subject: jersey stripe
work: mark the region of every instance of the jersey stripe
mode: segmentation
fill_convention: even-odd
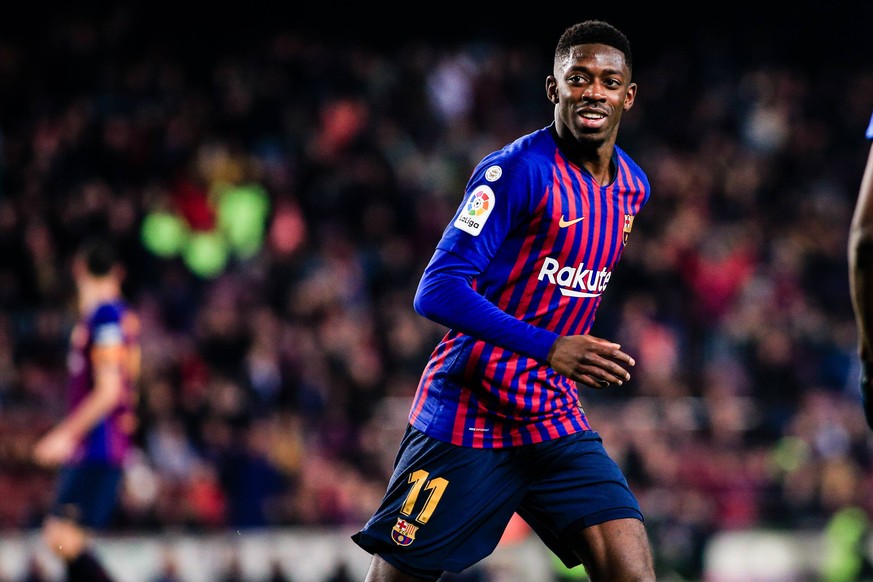
[[[600,186],[587,171],[571,163],[557,147],[551,128],[542,128],[485,157],[472,174],[463,201],[478,187],[486,185],[493,190],[495,207],[476,236],[450,226],[444,232],[439,246],[469,257],[471,264],[487,266],[474,279],[473,288],[506,312],[529,323],[565,336],[590,332],[601,297],[622,254],[626,216],[635,216],[649,199],[649,184],[644,172],[617,146],[613,160],[617,173],[611,184]],[[410,412],[409,422],[427,434],[455,444],[474,447],[503,447],[534,443],[592,428],[580,406],[577,385],[542,363],[451,329],[434,350],[423,372]],[[485,170],[500,166],[500,178],[487,180]]]

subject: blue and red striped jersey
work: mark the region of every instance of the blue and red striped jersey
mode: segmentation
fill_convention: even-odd
[[[560,335],[587,334],[592,327],[597,308],[628,240],[635,216],[649,199],[650,187],[646,173],[617,145],[613,153],[614,178],[610,184],[599,186],[588,171],[570,162],[559,150],[552,125],[528,134],[484,158],[476,167],[466,187],[465,198],[439,241],[436,254],[465,264],[470,293],[476,293],[495,307],[514,318],[497,330],[474,313],[453,314],[449,331],[434,349],[424,369],[409,414],[409,423],[432,437],[459,445],[483,448],[499,448],[539,442],[591,428],[580,403],[576,383],[554,371],[544,362],[552,343]],[[441,274],[434,259],[422,279],[419,292]],[[518,349],[527,337],[531,347]]]
[[[124,386],[122,401],[113,411],[90,430],[80,443],[73,457],[74,462],[98,461],[121,465],[131,446],[131,440],[135,426],[135,402],[137,395],[136,384],[138,380],[140,364],[140,321],[134,311],[122,300],[101,304],[90,314],[79,321],[72,331],[68,361],[69,373],[69,386],[68,399],[70,411],[75,409],[95,387],[94,364],[97,359],[109,360],[113,364],[119,366]]]

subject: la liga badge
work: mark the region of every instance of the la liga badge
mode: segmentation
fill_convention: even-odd
[[[455,227],[474,236],[478,236],[491,213],[494,207],[495,201],[495,196],[493,191],[488,185],[480,185],[475,188],[461,208],[457,217],[454,223]]]

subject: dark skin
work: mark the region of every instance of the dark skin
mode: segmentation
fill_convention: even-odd
[[[849,234],[849,275],[850,291],[858,334],[858,351],[863,368],[861,387],[864,403],[865,418],[869,427],[873,430],[873,387],[870,382],[873,378],[873,146],[871,146],[861,183]]]
[[[555,106],[555,123],[561,149],[575,164],[588,170],[599,184],[608,184],[613,180],[615,170],[611,162],[622,114],[632,107],[637,89],[622,52],[611,46],[600,44],[585,44],[574,47],[569,56],[555,63],[554,73],[546,78],[546,96]],[[552,345],[547,361],[553,369],[585,387],[598,389],[621,384],[631,378],[627,368],[636,364],[634,359],[620,349],[619,344],[589,335],[563,336]]]
[[[589,171],[599,184],[607,184],[613,179],[615,170],[611,162],[622,114],[632,107],[637,89],[622,52],[610,46],[601,44],[585,44],[574,47],[567,58],[556,61],[554,71],[546,80],[546,96],[555,106],[555,123],[561,149],[570,160]],[[651,582],[656,580],[650,546],[643,522],[629,518],[609,521],[568,533],[563,540],[572,546],[592,582]],[[561,336],[553,345],[548,356],[548,364],[557,372],[575,381],[581,386],[598,389],[621,384],[631,378],[627,368],[635,364],[634,359],[620,349],[619,344],[589,335]],[[427,582],[401,572],[375,554],[365,582]]]

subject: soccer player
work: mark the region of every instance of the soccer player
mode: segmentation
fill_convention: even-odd
[[[655,581],[653,561],[640,507],[618,465],[609,456],[581,406],[578,390],[622,386],[635,362],[618,343],[589,335],[596,311],[630,235],[635,217],[649,199],[649,182],[644,172],[616,143],[621,116],[633,106],[638,87],[632,80],[632,50],[625,35],[606,21],[586,21],[565,29],[557,43],[552,74],[546,77],[546,96],[554,106],[554,122],[484,157],[474,170],[455,216],[447,226],[420,281],[414,302],[417,312],[449,328],[423,370],[388,487],[380,507],[352,540],[373,555],[366,582],[436,581],[444,571],[459,572],[492,553],[510,519],[516,511],[569,568],[583,563],[591,581]]]
[[[871,145],[864,171],[850,229],[848,249],[850,293],[858,332],[858,349],[862,365],[861,390],[863,409],[868,426],[873,430],[873,145]],[[868,140],[873,140],[873,115],[865,133]]]
[[[32,454],[37,462],[48,467],[61,466],[53,504],[43,524],[42,535],[49,548],[64,561],[68,582],[102,582],[113,580],[91,550],[89,542],[94,531],[107,525],[115,506],[122,475],[122,463],[130,447],[135,424],[135,396],[140,364],[139,318],[122,297],[123,268],[116,258],[111,242],[94,240],[83,244],[73,258],[72,270],[76,285],[80,319],[71,331],[69,352],[68,415],[36,443]]]

